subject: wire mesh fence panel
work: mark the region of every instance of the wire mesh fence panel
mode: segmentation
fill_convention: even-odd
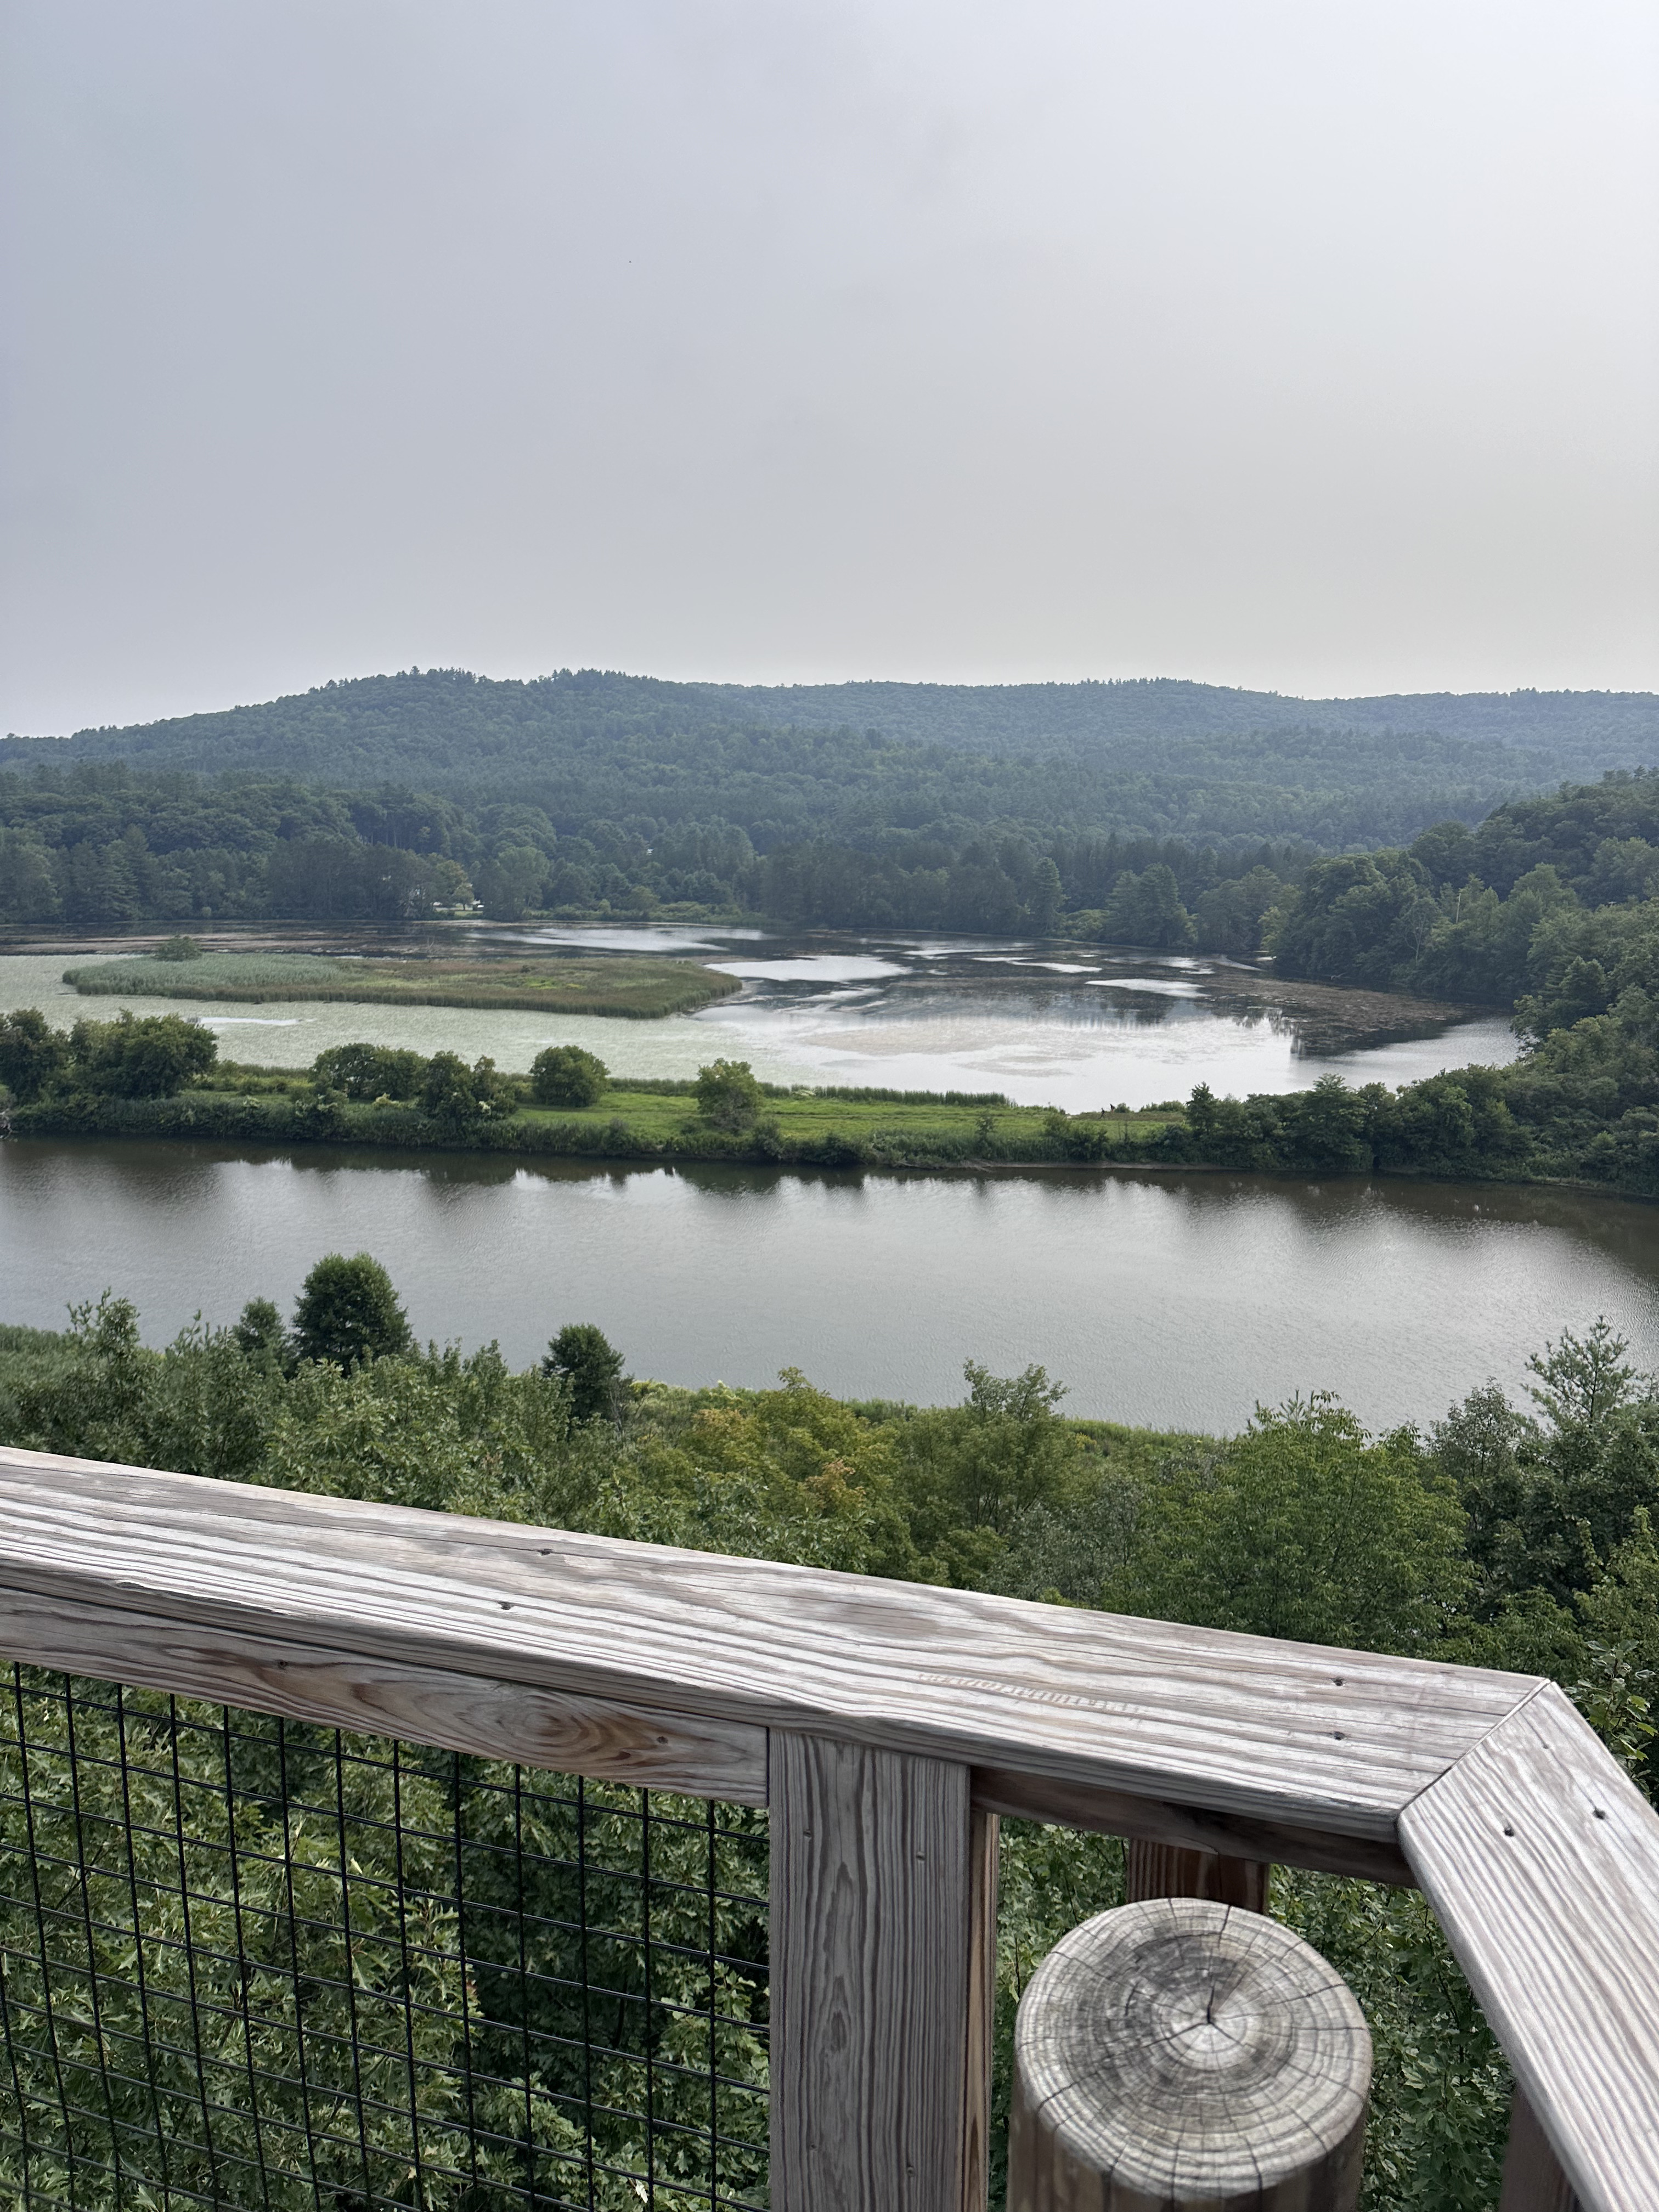
[[[764,1812],[605,1785],[17,1667],[0,1703],[0,2201],[84,2212],[197,2204],[333,2212],[506,2212],[512,2207],[693,2212],[767,2202],[767,1834]]]

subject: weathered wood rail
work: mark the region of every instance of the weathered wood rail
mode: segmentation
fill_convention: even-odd
[[[1132,1890],[1251,1901],[1272,1860],[1423,1888],[1516,2070],[1519,2102],[1505,2208],[1579,2203],[1586,2212],[1651,2212],[1659,2203],[1659,1820],[1554,1686],[1547,1682],[752,1561],[0,1449],[0,1656],[52,1668],[562,1771],[769,1807],[773,1844],[773,2203],[789,2212],[962,2212],[984,2201],[996,1815],[1044,1818],[1130,1837]]]

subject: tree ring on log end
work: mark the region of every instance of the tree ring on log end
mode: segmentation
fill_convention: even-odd
[[[1164,1898],[1099,1915],[1068,1933],[1042,1962],[1023,1996],[1017,2017],[1011,2148],[1010,2212],[1060,2206],[1139,2212],[1139,2208],[1341,2207],[1355,2203],[1371,2068],[1371,2039],[1356,1999],[1331,1966],[1297,1935],[1261,1916],[1207,1900]]]

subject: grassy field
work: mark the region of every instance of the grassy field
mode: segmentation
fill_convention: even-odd
[[[525,959],[453,957],[347,959],[310,954],[211,952],[180,961],[133,956],[66,969],[63,979],[82,994],[252,1002],[302,1000],[541,1011],[626,1018],[655,1018],[695,1010],[739,990],[738,981],[689,961],[626,957]]]
[[[927,1135],[956,1142],[994,1147],[1026,1143],[1046,1133],[1048,1109],[1008,1104],[951,1104],[943,1097],[900,1101],[848,1098],[830,1091],[773,1092],[766,1099],[762,1121],[773,1124],[784,1139],[822,1139],[834,1133],[869,1142],[882,1133],[901,1139]],[[690,1085],[679,1094],[641,1090],[618,1082],[594,1107],[579,1111],[525,1106],[519,1117],[528,1124],[562,1122],[602,1129],[617,1120],[658,1144],[710,1128],[697,1115]]]

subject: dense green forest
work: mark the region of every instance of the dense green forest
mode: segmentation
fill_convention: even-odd
[[[1611,772],[1599,782],[1504,805],[1473,830],[1451,820],[1432,826],[1407,847],[1313,862],[1271,931],[1278,963],[1285,972],[1384,988],[1415,988],[1504,1003],[1551,985],[1570,941],[1574,952],[1625,941],[1635,912],[1659,890],[1659,772]]]
[[[283,918],[403,920],[480,897],[488,913],[764,909],[790,919],[856,926],[1051,929],[1064,914],[1104,915],[1121,875],[1168,867],[1189,911],[1214,887],[1266,866],[1282,877],[1317,854],[1400,842],[1437,822],[1471,823],[1567,771],[1638,763],[1659,752],[1659,705],[1645,695],[1548,695],[1311,702],[1177,684],[1010,687],[848,686],[746,691],[576,671],[526,684],[439,671],[363,679],[254,707],[66,738],[0,740],[0,920],[115,927],[150,920]],[[1230,928],[1215,948],[1255,950]]]
[[[1413,1164],[1441,1172],[1541,1173],[1586,1176],[1655,1195],[1659,1182],[1659,774],[1614,772],[1598,783],[1503,807],[1472,831],[1455,822],[1435,826],[1404,849],[1316,860],[1277,900],[1263,933],[1282,973],[1512,1006],[1530,1048],[1514,1066],[1437,1076],[1391,1098],[1374,1091],[1344,1097],[1352,1161],[1388,1164],[1404,1139]],[[1237,1162],[1274,1158],[1273,1127],[1285,1108],[1273,1101],[1207,1102],[1188,1137],[1204,1156]]]
[[[1152,871],[1205,920],[1205,894],[1255,873],[1273,887],[1313,856],[1312,845],[1239,839],[1218,844],[1005,823],[983,831],[957,818],[913,830],[870,812],[855,846],[813,835],[793,843],[785,825],[715,818],[673,823],[653,815],[556,823],[541,807],[519,803],[468,807],[432,793],[331,790],[258,776],[137,772],[119,763],[0,775],[0,921],[112,930],[161,923],[282,920],[404,921],[461,910],[511,921],[535,913],[592,918],[768,912],[785,920],[866,927],[1052,931],[1068,915],[1092,932],[1121,878]],[[828,774],[817,793],[828,810],[845,796]],[[1151,926],[1126,915],[1125,928]]]
[[[1480,1389],[1428,1433],[1372,1437],[1328,1397],[1264,1411],[1236,1437],[1170,1437],[1061,1417],[1062,1392],[1037,1368],[1008,1379],[969,1364],[966,1402],[943,1409],[835,1401],[792,1372],[775,1391],[684,1390],[628,1381],[599,1332],[561,1317],[541,1368],[514,1374],[495,1352],[416,1348],[392,1286],[370,1260],[331,1257],[314,1269],[289,1323],[270,1301],[253,1300],[233,1328],[197,1325],[161,1353],[143,1347],[133,1308],[112,1297],[76,1314],[67,1334],[0,1329],[0,1438],[25,1447],[1015,1595],[1331,1644],[1540,1671],[1560,1681],[1645,1790],[1656,1784],[1648,1693],[1659,1658],[1659,1559],[1650,1516],[1659,1496],[1659,1399],[1602,1327],[1540,1354],[1528,1403]],[[1368,2010],[1378,2053],[1365,2201],[1373,2212],[1476,2212],[1494,2203],[1509,2098],[1503,2059],[1419,1898],[1280,1868],[1271,1903],[1347,1977]],[[1110,1840],[1012,1822],[1005,1831],[999,1993],[1000,2096],[1013,2008],[1036,1961],[1067,1926],[1121,1898],[1121,1850]],[[493,1819],[483,1763],[460,1799],[411,1759],[404,1779],[417,1830]],[[491,1970],[488,1935],[470,1971],[481,2038],[513,2027],[511,1984]],[[390,1834],[373,1768],[350,1784],[369,1890]],[[462,1998],[432,1968],[421,2056],[436,2063]],[[216,1717],[204,1713],[198,1737],[173,1738],[170,1755],[224,1773]],[[763,2006],[732,2065],[763,2079]],[[221,1966],[201,1957],[208,2019],[235,1947]],[[626,2151],[628,2098],[617,2096],[608,2147]],[[761,1943],[734,1901],[729,1948]],[[399,2096],[389,2096],[368,2124],[394,2131]],[[236,2034],[234,1993],[225,1992],[223,2036]],[[307,2032],[327,2043],[324,2009]],[[357,2001],[378,2002],[366,1971]]]
[[[283,919],[403,921],[481,906],[492,917],[762,911],[787,921],[866,927],[1021,930],[1254,954],[1269,910],[1306,875],[1310,891],[1280,933],[1288,971],[1501,1000],[1525,983],[1526,934],[1510,944],[1528,898],[1596,906],[1642,896],[1655,878],[1659,804],[1652,776],[1615,771],[1601,783],[1501,806],[1473,830],[1457,819],[1435,823],[1408,847],[1326,861],[1307,842],[1196,841],[1010,821],[978,829],[956,819],[915,829],[875,816],[842,840],[720,818],[674,824],[653,816],[561,825],[530,804],[472,806],[429,793],[328,789],[270,777],[141,772],[114,763],[0,775],[0,921],[117,929],[154,922]],[[1481,963],[1469,950],[1496,936],[1501,951]],[[1498,917],[1496,902],[1518,889],[1522,903]]]
[[[510,684],[441,670],[331,684],[301,696],[149,726],[0,741],[0,920],[104,927],[182,918],[406,919],[479,896],[489,913],[749,909],[831,924],[1042,929],[1064,913],[1100,914],[1120,874],[1168,866],[1184,904],[1261,865],[1283,873],[1318,854],[1401,842],[1438,821],[1476,822],[1502,803],[1570,774],[1638,763],[1659,755],[1659,706],[1647,695],[1548,695],[1311,702],[1184,684],[811,687],[783,691],[667,684],[589,671]]]

